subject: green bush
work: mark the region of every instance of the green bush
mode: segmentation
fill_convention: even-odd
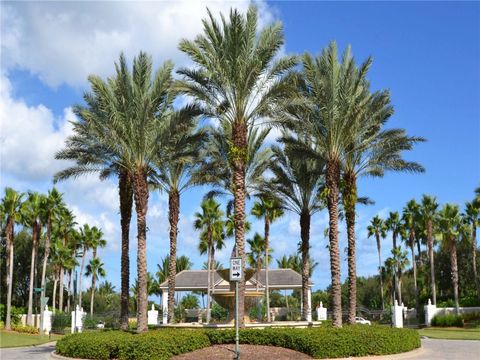
[[[11,324],[20,324],[21,322],[21,315],[27,313],[25,308],[12,306],[11,309]],[[6,321],[6,307],[4,304],[0,304],[0,320],[4,322]]]
[[[457,315],[453,314],[447,314],[445,315],[437,315],[432,318],[431,324],[432,326],[443,327],[463,327],[464,324],[462,316]]]
[[[328,358],[391,354],[412,350],[420,346],[420,339],[418,334],[415,330],[407,329],[398,329],[381,326],[372,326],[354,325],[339,329],[327,327],[299,329],[289,328],[245,329],[240,330],[240,342],[245,344],[277,346],[291,349],[305,353],[317,358]],[[79,358],[100,359],[138,360],[152,359],[157,360],[166,360],[172,356],[192,351],[212,345],[234,343],[234,330],[170,329],[152,330],[148,333],[138,334],[116,331],[101,331],[70,335],[65,337],[57,342],[57,352],[62,355]]]
[[[27,325],[25,326],[16,324],[12,324],[11,329],[14,331],[22,333],[34,334],[38,334],[40,330],[33,326],[29,326]]]
[[[63,333],[65,329],[70,329],[71,325],[71,315],[58,311],[52,316],[52,332],[59,332]]]

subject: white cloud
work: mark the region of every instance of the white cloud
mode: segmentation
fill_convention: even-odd
[[[216,1],[212,2],[196,1],[124,2],[68,2],[2,3],[1,27],[2,37],[2,63],[8,68],[17,68],[26,69],[37,75],[47,84],[54,87],[64,83],[75,86],[85,86],[87,76],[93,73],[104,76],[112,73],[113,64],[120,52],[124,51],[130,59],[141,50],[148,52],[158,62],[170,59],[181,65],[185,65],[187,58],[176,49],[181,38],[193,39],[202,29],[201,19],[205,17],[207,5],[215,16],[221,11],[226,15],[233,6],[244,12],[250,4],[247,0],[235,1]],[[269,7],[263,2],[257,2],[261,26],[273,20],[273,15]]]
[[[64,140],[72,131],[70,122],[75,117],[70,108],[65,108],[63,118],[59,121],[60,127],[56,126],[57,122],[50,109],[41,104],[37,106],[28,106],[22,101],[13,98],[11,94],[12,89],[9,81],[5,76],[0,76],[0,148],[1,168],[2,172],[8,172],[13,175],[34,180],[50,176],[65,166],[65,162],[54,160],[54,154],[63,146]]]

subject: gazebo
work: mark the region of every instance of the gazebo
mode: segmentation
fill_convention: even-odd
[[[177,274],[175,278],[175,291],[200,291],[207,292],[208,276],[208,270],[184,270]],[[302,276],[297,272],[291,269],[269,269],[269,290],[287,290],[302,289]],[[256,291],[265,292],[265,270],[262,269],[259,275],[255,274],[246,282],[246,291]],[[217,270],[213,275],[214,280],[212,290],[214,294],[219,295],[230,291],[230,283],[222,278]],[[160,288],[162,291],[162,302],[163,316],[162,323],[166,325],[168,316],[168,280],[160,284]],[[311,290],[314,284],[310,282],[307,297],[310,311],[308,315],[307,321],[312,321],[311,316]]]

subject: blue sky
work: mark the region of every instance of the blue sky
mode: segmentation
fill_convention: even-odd
[[[387,126],[405,128],[410,135],[422,136],[428,139],[405,156],[421,163],[428,170],[422,175],[388,174],[382,179],[360,179],[360,193],[375,200],[375,205],[359,208],[357,222],[358,274],[367,275],[377,272],[376,247],[373,240],[366,238],[365,226],[374,214],[385,216],[392,210],[400,210],[409,199],[418,198],[424,193],[436,195],[441,203],[452,202],[462,204],[472,197],[474,189],[480,182],[480,2],[260,2],[259,6],[261,25],[280,19],[284,24],[286,42],[283,53],[318,53],[332,40],[336,40],[341,50],[350,43],[355,56],[360,62],[370,55],[375,59],[369,75],[373,90],[390,88],[396,112]],[[143,2],[46,2],[34,3],[2,2],[0,97],[1,187],[11,186],[19,190],[46,191],[51,185],[52,174],[67,165],[52,158],[72,129],[68,122],[75,119],[69,107],[81,101],[82,94],[87,88],[87,75],[93,73],[108,77],[113,71],[113,64],[122,50],[131,59],[140,49],[152,54],[156,65],[170,58],[179,66],[189,65],[188,60],[175,48],[180,38],[193,38],[201,29],[201,20],[208,5],[214,13],[227,10],[233,5],[245,10],[249,2]],[[58,184],[69,206],[75,211],[79,225],[85,222],[102,227],[109,245],[98,253],[106,265],[108,279],[119,288],[120,246],[117,192],[114,179],[103,182],[90,177]],[[148,222],[148,269],[155,273],[157,264],[168,252],[167,200],[165,194],[151,194]],[[190,256],[198,269],[206,259],[199,256],[196,248],[199,237],[192,228],[193,216],[207,188],[195,188],[182,196],[179,241],[179,253]],[[320,263],[313,277],[315,288],[324,288],[330,283],[329,258],[323,233],[328,216],[323,212],[313,218],[311,238],[313,258]],[[272,226],[272,245],[275,257],[294,252],[299,238],[298,218],[289,213]],[[131,258],[132,282],[136,272],[135,232],[132,231]],[[217,255],[225,265],[231,251],[232,240],[226,249]],[[251,218],[254,231],[262,232],[263,224]],[[391,245],[387,239],[383,246],[383,259],[388,256]],[[346,273],[346,257],[342,250],[342,278]],[[341,248],[346,246],[345,233],[341,232]]]

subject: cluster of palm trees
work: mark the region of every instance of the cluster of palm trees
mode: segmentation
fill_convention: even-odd
[[[137,323],[139,332],[147,331],[147,282],[146,241],[149,192],[156,189],[169,195],[170,249],[168,318],[173,319],[176,249],[181,194],[188,188],[200,184],[209,184],[213,188],[207,197],[229,196],[227,213],[235,239],[235,255],[245,258],[246,200],[251,196],[260,196],[264,202],[279,201],[281,209],[299,214],[301,229],[302,274],[304,286],[308,286],[311,217],[323,208],[328,208],[333,307],[333,325],[342,326],[341,308],[340,257],[338,236],[339,206],[343,206],[347,224],[349,245],[350,312],[349,321],[353,323],[355,314],[355,204],[363,199],[357,197],[357,179],[363,175],[382,176],[386,170],[419,172],[424,170],[419,164],[402,160],[401,153],[424,139],[408,136],[403,129],[383,129],[393,112],[388,91],[371,92],[367,76],[372,59],[357,65],[348,47],[339,60],[334,41],[316,57],[278,54],[284,44],[283,25],[279,21],[259,29],[257,9],[252,5],[244,15],[234,8],[218,22],[211,12],[203,22],[204,31],[193,40],[180,40],[179,49],[193,61],[193,66],[177,69],[178,79],[172,77],[173,64],[166,62],[153,74],[151,58],[142,52],[134,59],[131,71],[123,54],[115,67],[115,75],[105,80],[93,75],[88,78],[92,89],[84,95],[85,105],[73,108],[78,118],[64,149],[55,157],[74,161],[75,165],[57,174],[56,180],[97,172],[102,179],[115,175],[118,181],[122,237],[122,283],[121,322],[124,329],[128,327],[129,230],[133,203],[136,211],[138,252],[137,257],[138,292]],[[277,146],[267,147],[265,141],[272,126],[277,126],[282,133]],[[243,279],[239,285],[239,318],[243,326],[245,283]],[[260,214],[265,220],[265,250],[269,245],[269,224],[276,215]],[[187,104],[179,109],[173,105],[180,95]],[[200,126],[199,118],[210,118],[210,126]],[[303,299],[304,319],[309,312],[308,303]],[[263,176],[270,168],[273,178]]]
[[[382,299],[382,309],[385,305],[384,300],[383,268],[386,270],[386,274],[392,281],[392,299],[402,303],[402,274],[407,266],[412,265],[414,292],[416,307],[420,311],[419,290],[417,283],[417,277],[420,270],[427,272],[430,287],[429,296],[432,300],[433,304],[437,303],[434,248],[438,243],[449,254],[450,262],[451,285],[453,290],[454,303],[457,310],[459,306],[459,281],[457,259],[457,245],[459,241],[467,241],[471,245],[472,274],[476,289],[477,295],[480,299],[480,283],[477,272],[476,255],[478,250],[476,240],[476,229],[480,220],[480,189],[476,189],[476,198],[466,203],[463,214],[457,204],[446,203],[440,210],[435,196],[423,195],[420,203],[413,199],[406,203],[401,215],[397,212],[390,212],[388,217],[384,220],[377,215],[372,219],[368,228],[368,236],[374,236],[376,240],[379,259],[379,272],[380,288]],[[381,239],[387,238],[387,232],[391,233],[393,245],[390,256],[382,265],[381,252]],[[403,249],[398,239],[402,240],[407,248],[411,253],[411,261],[408,260],[408,251]],[[427,250],[422,253],[422,245],[426,245]]]
[[[28,298],[27,325],[33,326],[33,311],[34,281],[37,277],[36,269],[41,268],[40,298],[44,299],[46,295],[46,285],[49,275],[53,281],[52,301],[53,313],[56,309],[70,311],[73,277],[77,265],[77,258],[81,253],[80,278],[78,300],[80,307],[82,299],[82,287],[81,283],[87,252],[92,250],[92,257],[86,267],[85,276],[91,276],[92,280],[91,293],[92,298],[90,312],[93,313],[93,300],[96,278],[105,276],[104,265],[97,256],[97,249],[106,245],[102,231],[95,226],[91,227],[86,224],[81,228],[76,227],[75,217],[65,204],[63,200],[63,196],[56,188],[52,188],[46,195],[32,191],[21,193],[7,186],[0,204],[0,220],[2,239],[6,239],[6,273],[7,295],[5,328],[10,329],[14,271],[15,230],[16,224],[31,231],[31,257]],[[42,245],[43,255],[40,267],[38,263],[40,245]],[[65,286],[67,291],[66,308],[64,296]],[[57,299],[57,285],[59,290]]]

